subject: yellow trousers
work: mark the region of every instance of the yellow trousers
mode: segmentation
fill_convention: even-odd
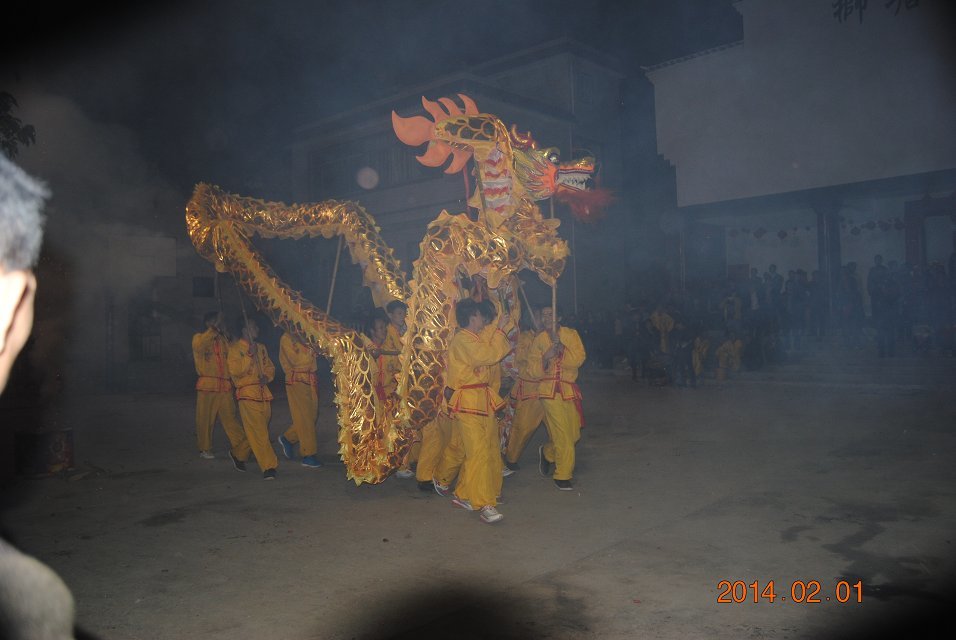
[[[220,420],[233,449],[238,447],[246,440],[243,429],[236,414],[236,405],[232,393],[228,391],[218,392],[197,391],[196,418],[196,428],[197,446],[200,451],[210,451],[212,447],[212,435],[216,417]]]
[[[580,419],[573,401],[558,398],[552,399],[540,399],[545,415],[544,419],[551,441],[544,446],[544,458],[555,465],[553,480],[572,480],[575,463],[575,445],[580,437]]]
[[[422,429],[420,447],[417,461],[416,474],[416,480],[420,482],[429,482],[433,479],[436,470],[442,457],[442,453],[448,444],[451,437],[452,421],[446,414],[439,413],[437,417]]]
[[[505,455],[506,460],[512,464],[517,462],[531,437],[544,419],[544,409],[539,399],[534,398],[518,401],[513,419]]]
[[[476,510],[484,506],[495,506],[502,487],[502,464],[497,423],[494,415],[480,416],[458,413],[452,415],[452,431],[450,440],[442,455],[442,459],[436,471],[436,479],[443,484],[449,484],[457,470],[459,477],[454,493],[458,498],[469,501]]]
[[[439,484],[450,486],[458,476],[465,456],[463,444],[458,423],[454,418],[450,416],[449,421],[450,426],[448,439],[439,456],[433,472],[433,477]]]
[[[299,443],[301,457],[312,456],[317,453],[316,421],[318,413],[318,393],[313,385],[296,382],[285,387],[292,420],[292,424],[283,435],[286,440],[292,444]]]
[[[248,459],[248,448],[252,451],[261,470],[273,469],[277,467],[278,462],[275,452],[269,438],[268,424],[271,417],[271,403],[267,401],[244,400],[240,399],[238,405],[247,441],[248,442],[241,456],[238,451],[233,453],[241,461]]]
[[[412,464],[418,461],[420,457],[421,447],[422,445],[420,441],[412,444],[403,462],[398,469],[403,470],[407,470],[411,468]]]

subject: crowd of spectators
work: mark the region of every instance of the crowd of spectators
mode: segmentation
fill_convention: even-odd
[[[696,385],[704,376],[721,382],[741,369],[752,370],[790,358],[808,349],[820,347],[854,350],[872,349],[881,357],[893,357],[903,350],[923,354],[955,355],[956,259],[950,259],[949,270],[937,261],[925,267],[890,260],[886,264],[878,254],[865,275],[854,261],[843,265],[834,281],[831,296],[821,272],[792,269],[783,274],[773,263],[762,273],[754,267],[746,278],[687,282],[682,292],[676,289],[636,298],[614,310],[593,310],[567,319],[583,339],[591,368],[608,369],[627,365],[633,378],[652,384]]]

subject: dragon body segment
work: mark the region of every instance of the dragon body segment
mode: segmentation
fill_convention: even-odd
[[[448,174],[463,169],[473,156],[478,180],[470,205],[479,211],[476,219],[443,211],[427,228],[409,283],[370,215],[356,203],[335,201],[291,206],[227,194],[212,185],[198,184],[186,210],[187,231],[198,252],[221,272],[231,272],[258,308],[284,329],[295,334],[331,361],[338,412],[340,454],[350,478],[357,483],[379,483],[400,465],[418,431],[436,417],[444,396],[444,355],[454,330],[454,305],[461,296],[458,277],[481,275],[491,289],[507,290],[515,310],[514,277],[521,269],[531,269],[546,283],[553,284],[562,271],[569,249],[557,233],[558,219],[544,219],[534,200],[586,189],[583,176],[593,173],[593,162],[557,165],[555,149],[538,150],[529,136],[509,132],[495,116],[479,113],[471,99],[461,95],[464,112],[449,98],[422,102],[433,118],[391,116],[397,136],[409,145],[429,144],[419,161],[426,166],[439,166],[451,157]],[[258,254],[249,239],[255,235],[287,239],[341,236],[354,262],[360,265],[377,307],[399,299],[409,306],[396,397],[381,404],[373,390],[374,366],[369,339],[325,314],[280,280]]]

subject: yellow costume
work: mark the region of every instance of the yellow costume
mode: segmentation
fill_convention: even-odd
[[[551,441],[544,446],[543,452],[546,460],[555,464],[553,476],[554,480],[571,480],[575,464],[575,443],[579,440],[583,417],[581,406],[581,393],[576,383],[579,368],[585,361],[586,353],[579,335],[573,328],[560,327],[558,333],[559,340],[564,347],[563,353],[545,364],[543,355],[551,348],[551,338],[547,332],[538,333],[533,342],[528,355],[528,371],[532,377],[539,379],[538,394],[544,413],[544,419]]]
[[[285,376],[286,392],[293,424],[284,432],[283,437],[291,444],[299,443],[302,457],[312,456],[317,452],[316,429],[316,421],[318,413],[318,393],[316,373],[317,368],[315,355],[311,349],[288,333],[283,333],[280,339],[279,350],[279,360]]]
[[[403,339],[397,327],[390,322],[387,327],[386,336],[382,346],[382,350],[393,352],[401,352],[403,348]],[[399,368],[399,356],[386,356],[388,368],[394,372],[398,372]],[[392,388],[394,389],[395,384],[393,379]]]
[[[436,470],[442,458],[442,454],[451,440],[452,428],[452,419],[445,410],[441,410],[433,421],[429,423],[422,429],[420,447],[416,469],[416,480],[420,482],[431,482],[435,476]]]
[[[515,464],[535,431],[544,419],[544,410],[538,398],[538,390],[539,380],[528,371],[528,357],[531,346],[536,336],[535,331],[522,331],[519,335],[516,348],[515,363],[519,376],[511,391],[511,395],[516,404],[512,427],[505,454],[506,461],[511,464]]]
[[[234,453],[238,447],[242,446],[246,438],[236,413],[236,405],[232,394],[233,386],[229,378],[227,363],[229,344],[225,336],[213,328],[208,328],[205,332],[195,334],[192,340],[192,349],[196,371],[199,377],[196,384],[197,395],[196,424],[197,446],[201,452],[210,451],[212,447],[212,434],[216,418],[219,418],[230,442]]]
[[[465,456],[460,440],[456,440],[454,446],[447,446],[451,443],[453,431],[450,426],[452,420],[449,415],[447,423],[435,423],[439,430],[429,430],[427,434],[431,436],[437,433],[443,438],[442,447],[438,452],[438,457],[433,464],[433,468],[441,467],[441,484],[448,485],[457,477]],[[488,389],[500,397],[501,382],[503,374],[502,367],[499,361],[499,365],[490,367],[488,373]],[[492,340],[497,327],[493,325],[486,325],[479,335],[480,340],[486,343]],[[419,449],[426,446],[424,442],[427,433],[424,429]],[[496,426],[498,426],[499,444],[499,452],[500,448],[501,429],[496,416]],[[447,406],[442,408],[440,414],[447,414]],[[428,442],[427,448],[431,449],[437,445]],[[505,406],[502,400],[502,406],[494,410],[497,411]],[[444,426],[448,426],[447,431],[440,430]]]
[[[257,343],[250,344],[246,339],[239,339],[230,346],[228,357],[228,367],[236,392],[241,417],[247,441],[242,450],[234,452],[236,459],[242,461],[248,459],[250,447],[259,466],[263,471],[276,468],[278,463],[277,457],[269,439],[268,425],[271,417],[271,401],[273,397],[267,384],[260,383],[260,373],[266,378],[266,382],[272,382],[275,372],[275,366],[269,357],[265,346]]]
[[[655,310],[651,315],[649,319],[653,327],[659,332],[660,338],[660,351],[663,353],[669,353],[669,334],[673,329],[675,324],[673,318],[665,312]]]
[[[490,383],[499,361],[507,355],[511,348],[505,331],[495,327],[490,333],[476,334],[466,329],[460,329],[451,340],[447,355],[447,384],[453,391],[447,402],[448,411],[452,421],[451,437],[434,475],[439,484],[447,485],[453,480],[460,464],[460,476],[455,491],[457,498],[469,501],[474,509],[496,505],[502,482],[502,463],[495,411],[503,407],[504,402]]]
[[[400,357],[396,355],[381,355],[378,359],[378,373],[376,377],[376,391],[380,399],[395,395],[397,387],[397,375],[400,371]],[[381,346],[382,350],[390,352],[401,352],[403,348],[403,339],[398,327],[389,321],[385,338]],[[412,463],[417,461],[420,455],[421,442],[417,441],[412,444],[407,455],[399,469],[400,472],[408,473]]]
[[[727,339],[717,350],[715,354],[718,366],[717,371],[717,379],[722,382],[726,377],[729,371],[738,372],[740,367],[743,343],[740,339],[735,340]]]

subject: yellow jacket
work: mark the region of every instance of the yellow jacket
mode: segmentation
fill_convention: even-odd
[[[553,399],[559,396],[565,400],[580,399],[581,395],[576,383],[580,366],[584,363],[586,356],[583,344],[576,330],[566,327],[559,327],[558,334],[560,341],[565,347],[563,354],[551,360],[545,368],[543,355],[551,346],[551,339],[548,333],[543,331],[535,337],[529,350],[527,370],[533,378],[539,379],[538,396],[543,399]]]
[[[512,389],[512,396],[518,400],[528,400],[537,398],[539,381],[537,377],[533,376],[528,368],[528,358],[532,344],[537,334],[532,330],[526,330],[519,334],[516,347],[515,363],[519,377]]]
[[[459,329],[450,342],[447,354],[446,385],[454,390],[448,402],[448,411],[488,416],[505,405],[493,384],[495,375],[492,370],[497,371],[497,381],[500,385],[500,372],[499,361],[509,353],[511,347],[505,332],[495,327],[490,333],[483,331],[480,336],[466,329]]]
[[[310,348],[288,333],[283,333],[280,339],[279,348],[279,360],[285,376],[286,385],[291,385],[295,383],[300,383],[317,386],[316,372],[317,367],[315,354]]]
[[[370,372],[376,394],[381,402],[383,402],[396,391],[397,385],[396,375],[398,371],[398,357],[391,357],[380,353],[371,363]],[[388,342],[388,336],[382,341],[381,345],[369,336],[369,341],[373,344],[380,350],[389,350],[386,345]]]
[[[669,333],[674,329],[674,321],[672,317],[665,312],[661,313],[654,311],[649,318],[652,325],[660,333],[660,350],[664,353],[669,353]]]
[[[253,343],[258,357],[258,366],[253,355],[252,348],[247,340],[239,339],[230,346],[228,357],[228,369],[236,389],[236,399],[243,400],[270,401],[274,398],[267,384],[261,384],[259,380],[260,371],[266,378],[266,382],[270,382],[274,379],[275,368],[264,345]]]
[[[739,370],[740,364],[740,359],[742,348],[742,340],[732,340],[728,339],[723,343],[718,348],[715,354],[718,361],[718,366],[727,369]]]
[[[205,332],[194,334],[192,341],[192,350],[196,371],[199,377],[196,384],[196,390],[207,392],[226,392],[231,391],[233,387],[229,375],[227,364],[229,345],[228,341],[223,335],[213,328],[208,328]]]
[[[392,355],[384,355],[379,358],[379,375],[386,393],[390,394],[394,392],[397,386],[396,374],[400,371],[401,367],[400,362],[400,356]],[[385,351],[394,351],[401,352],[403,349],[403,337],[399,334],[399,330],[393,324],[389,323],[387,327],[387,334],[380,348]]]

